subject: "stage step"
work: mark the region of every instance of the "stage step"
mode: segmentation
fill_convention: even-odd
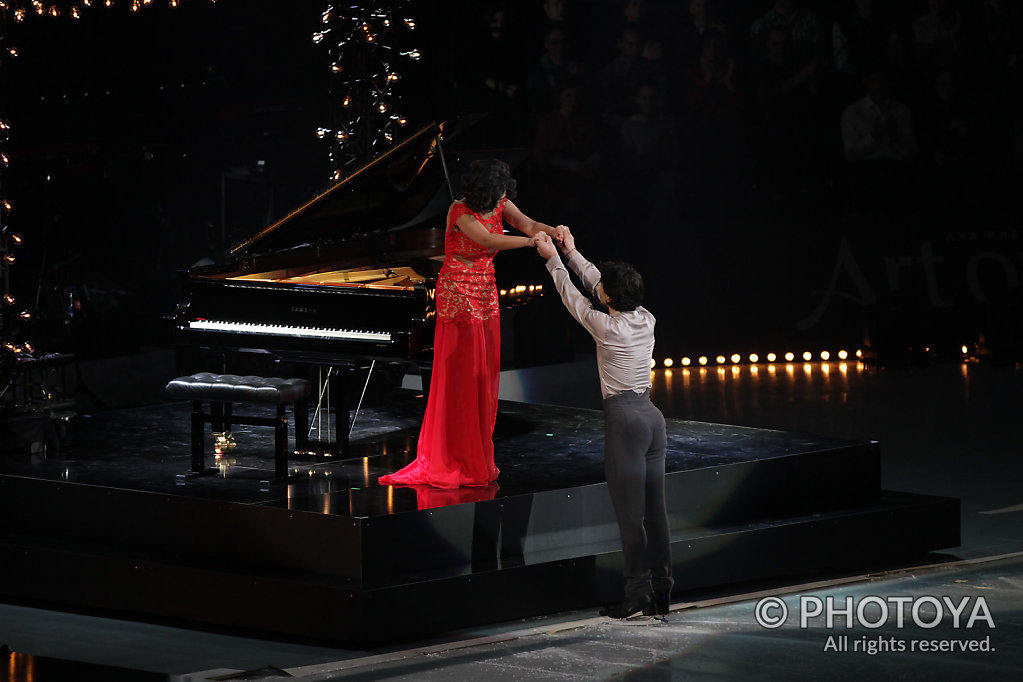
[[[0,595],[66,608],[104,610],[136,617],[358,644],[372,643],[611,602],[621,595],[619,536],[603,473],[603,414],[594,410],[502,403],[493,441],[501,472],[497,485],[449,490],[380,487],[376,477],[401,467],[414,456],[422,400],[403,398],[359,416],[365,436],[353,439],[352,459],[294,457],[288,483],[263,483],[273,469],[273,448],[260,446],[259,432],[240,434],[240,446],[223,460],[225,476],[175,484],[189,465],[188,404],[176,404],[107,413],[83,422],[85,447],[40,458],[0,457],[0,516],[9,520],[0,539]],[[667,498],[678,590],[687,591],[839,570],[866,563],[890,564],[959,544],[958,501],[880,492],[880,446],[875,442],[668,419]]]
[[[99,543],[115,541],[124,548],[145,553],[171,550],[181,555],[251,566],[253,570],[279,570],[359,582],[399,576],[411,570],[462,569],[490,543],[502,541],[506,553],[558,552],[575,544],[618,543],[619,532],[598,456],[569,444],[560,456],[574,467],[573,477],[556,489],[538,475],[531,492],[515,494],[511,484],[501,496],[487,499],[486,490],[430,491],[432,501],[437,495],[484,495],[478,501],[432,507],[422,505],[423,491],[387,488],[364,480],[400,465],[393,454],[332,462],[329,479],[321,473],[260,491],[259,472],[251,472],[246,498],[225,500],[212,497],[218,489],[245,484],[239,476],[173,487],[175,494],[0,474],[0,516],[21,518],[22,532]],[[688,442],[674,444],[665,485],[671,529],[724,527],[748,522],[872,504],[879,499],[880,449],[874,442],[816,441],[810,443],[790,434],[686,422],[684,432]],[[708,451],[707,441],[719,443],[722,436],[708,432],[727,428],[736,445],[727,456]],[[757,434],[756,455],[747,453],[751,439],[746,433]],[[88,514],[55,514],[66,509],[88,510]]]
[[[621,553],[613,543],[599,542],[561,558],[549,553],[524,554],[522,564],[493,566],[480,559],[475,569],[423,571],[359,584],[323,576],[265,570],[161,552],[139,553],[59,539],[8,534],[0,539],[5,561],[0,563],[0,589],[6,598],[92,610],[128,617],[230,628],[234,630],[303,637],[364,645],[415,637],[450,629],[599,605],[619,598]],[[672,537],[677,596],[698,589],[790,577],[794,580],[826,571],[882,564],[891,567],[936,549],[958,545],[958,500],[884,491],[879,502],[866,506],[719,528],[677,530]]]

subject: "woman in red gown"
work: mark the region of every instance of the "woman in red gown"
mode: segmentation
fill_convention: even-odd
[[[438,488],[456,488],[464,486],[487,486],[496,480],[499,471],[494,462],[493,432],[497,413],[500,363],[500,322],[493,258],[497,251],[533,246],[535,235],[541,231],[558,237],[557,229],[528,218],[513,203],[516,184],[506,163],[498,160],[474,161],[464,182],[464,196],[449,207],[446,224],[445,259],[436,284],[437,321],[435,335],[433,376],[415,460],[399,471],[377,479],[384,485],[428,484]],[[503,235],[503,220],[507,222],[527,236]]]

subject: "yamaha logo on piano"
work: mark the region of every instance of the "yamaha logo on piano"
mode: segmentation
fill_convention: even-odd
[[[292,306],[289,311],[296,313],[315,314],[318,312],[316,308],[310,307]]]

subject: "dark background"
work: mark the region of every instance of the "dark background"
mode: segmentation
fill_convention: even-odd
[[[403,67],[402,93],[410,130],[430,121],[483,112],[489,116],[452,144],[464,151],[518,158],[519,207],[550,224],[570,223],[588,258],[627,258],[647,276],[649,308],[659,317],[658,356],[868,346],[890,358],[954,357],[963,343],[1012,361],[1021,356],[1019,277],[1023,264],[1019,203],[1019,84],[1018,74],[994,58],[985,33],[983,0],[956,2],[970,47],[953,67],[962,77],[962,115],[971,121],[970,163],[940,165],[932,161],[943,140],[929,72],[913,57],[911,22],[928,4],[909,0],[882,3],[909,56],[893,94],[913,109],[921,149],[909,188],[881,207],[858,201],[842,151],[839,123],[842,109],[863,93],[826,66],[818,96],[797,118],[817,134],[813,155],[785,162],[787,133],[769,129],[757,94],[758,62],[748,36],[751,23],[771,7],[771,1],[738,0],[710,6],[725,29],[727,55],[736,63],[737,106],[719,118],[699,119],[686,107],[694,64],[681,56],[686,2],[649,2],[647,35],[662,42],[662,110],[674,133],[673,159],[651,174],[632,175],[620,162],[615,129],[600,120],[601,71],[614,57],[622,3],[605,0],[569,1],[568,40],[584,69],[579,78],[583,107],[591,113],[602,161],[598,169],[561,196],[534,151],[539,120],[548,111],[527,95],[530,76],[542,52],[542,1],[506,3],[509,37],[497,46],[484,40],[491,5],[465,0],[410,2],[423,60]],[[221,227],[231,245],[326,187],[331,168],[315,129],[330,121],[333,101],[326,48],[311,41],[326,3],[259,0],[185,0],[174,10],[159,2],[135,14],[123,6],[90,8],[79,21],[41,17],[4,24],[9,43],[18,45],[21,56],[0,66],[0,114],[14,125],[3,192],[17,207],[9,222],[27,241],[12,272],[16,294],[37,311],[30,336],[40,348],[104,358],[167,342],[159,319],[173,311],[180,272],[204,257],[219,259]],[[497,95],[480,84],[488,68],[519,74],[520,96]],[[852,3],[836,0],[803,3],[820,16],[825,37]],[[524,262],[542,276],[540,260]]]

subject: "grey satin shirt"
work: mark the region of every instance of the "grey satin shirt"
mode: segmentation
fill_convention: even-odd
[[[615,311],[612,315],[595,309],[589,299],[582,295],[573,283],[559,255],[555,253],[546,264],[565,306],[575,319],[582,324],[595,340],[602,394],[604,398],[628,391],[642,393],[651,387],[650,375],[653,350],[655,317],[642,306],[628,312]],[[595,296],[595,290],[600,280],[600,271],[576,250],[568,258],[568,264],[580,279],[585,289]]]

